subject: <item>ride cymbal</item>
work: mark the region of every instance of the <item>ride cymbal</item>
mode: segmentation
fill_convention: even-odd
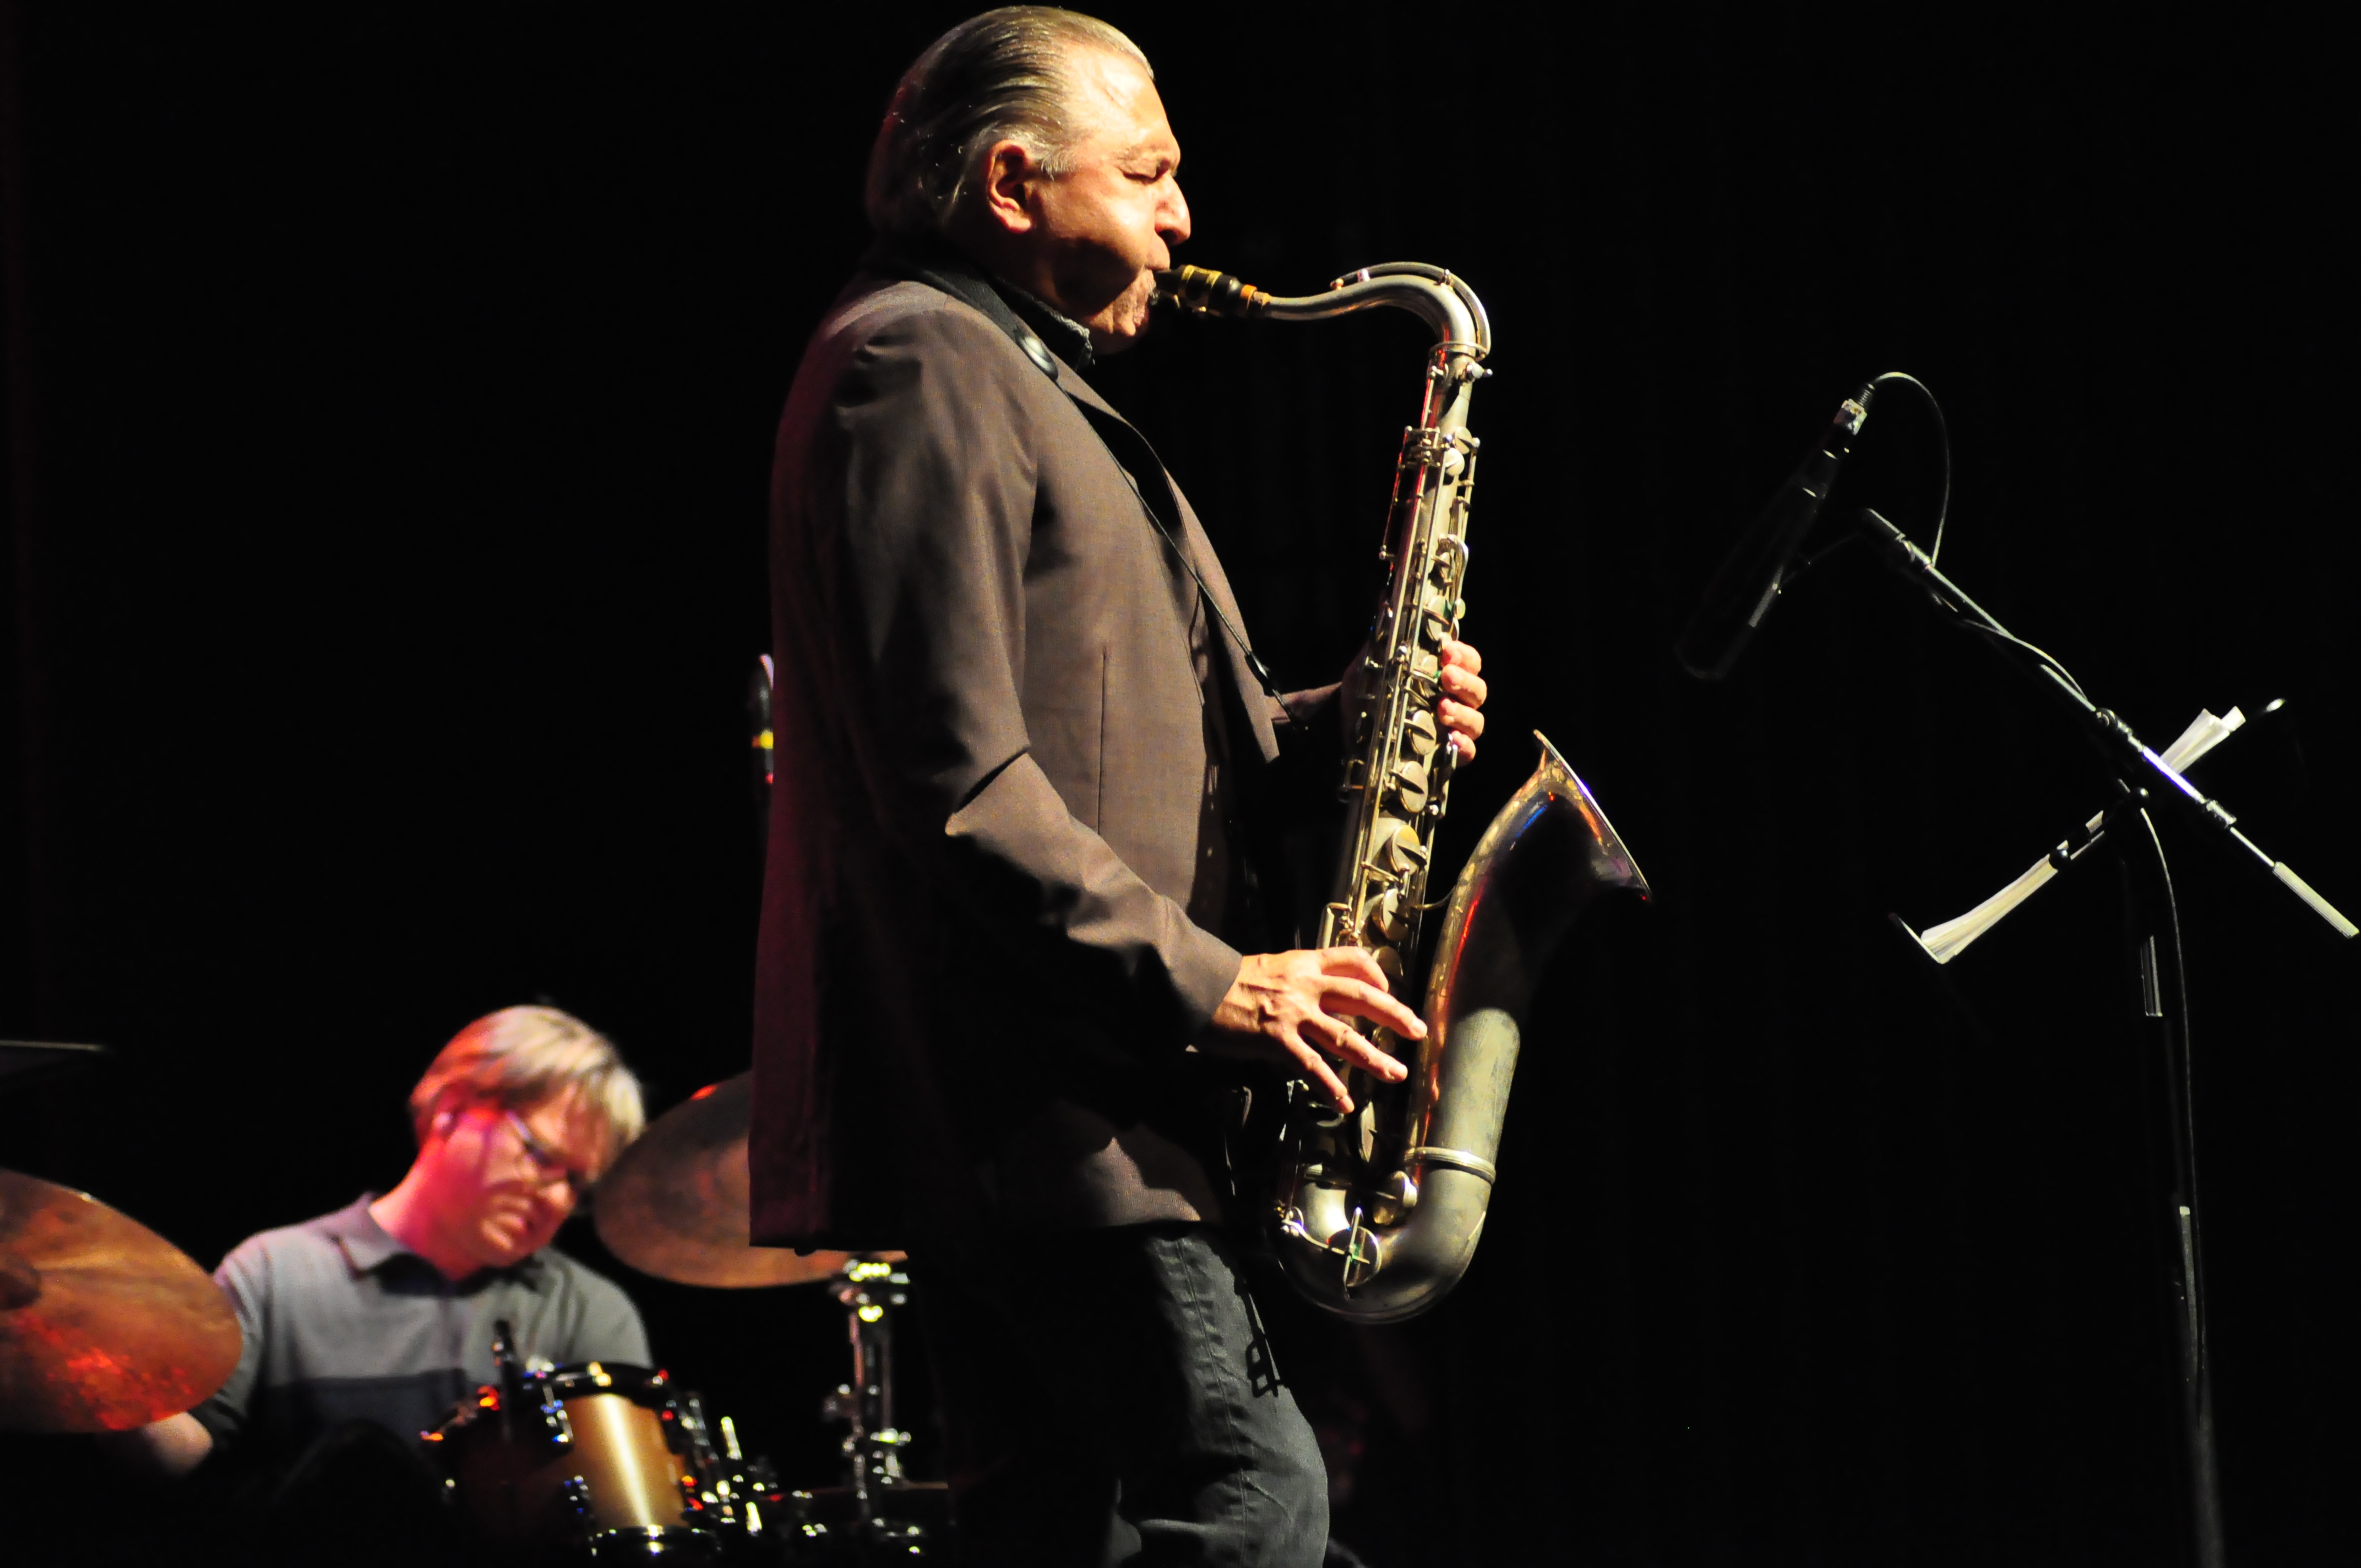
[[[644,1273],[676,1283],[737,1288],[797,1284],[825,1279],[840,1272],[856,1255],[824,1251],[807,1254],[751,1245],[748,1135],[751,1113],[751,1074],[745,1072],[706,1088],[653,1122],[598,1183],[592,1211],[598,1237],[614,1255]],[[898,1261],[904,1255],[890,1253],[873,1255]]]
[[[52,1432],[87,1432],[134,1428],[191,1409],[224,1384],[238,1364],[243,1339],[229,1300],[203,1269],[171,1243],[88,1195],[18,1173],[0,1171],[0,1429]]]

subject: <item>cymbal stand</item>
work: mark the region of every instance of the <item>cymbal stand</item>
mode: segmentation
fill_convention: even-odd
[[[892,1367],[892,1310],[907,1304],[909,1279],[895,1264],[873,1257],[855,1256],[831,1282],[830,1292],[846,1310],[853,1376],[824,1402],[822,1418],[849,1423],[842,1448],[847,1457],[853,1517],[846,1532],[863,1543],[891,1543],[900,1554],[923,1555],[928,1532],[925,1527],[901,1516],[895,1494],[908,1484],[902,1471],[900,1451],[910,1442],[910,1434],[895,1425]]]

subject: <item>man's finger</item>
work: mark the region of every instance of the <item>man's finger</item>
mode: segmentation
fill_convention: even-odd
[[[1372,1073],[1389,1082],[1400,1081],[1407,1076],[1407,1067],[1336,1018],[1323,1017],[1305,1020],[1305,1031],[1316,1036],[1314,1042],[1320,1049],[1345,1065]]]
[[[1471,644],[1454,639],[1445,639],[1441,647],[1441,658],[1444,664],[1461,667],[1472,674],[1480,672],[1483,662],[1479,652]]]
[[[1481,706],[1488,695],[1488,685],[1479,676],[1463,667],[1444,665],[1439,677],[1442,689],[1450,696],[1463,700],[1472,707]]]
[[[1382,1025],[1409,1039],[1423,1039],[1426,1028],[1415,1012],[1381,987],[1367,985],[1343,977],[1334,977],[1323,999],[1323,1009],[1332,1014],[1344,1014],[1366,1018]]]
[[[1477,737],[1481,734],[1485,727],[1484,718],[1479,712],[1447,699],[1438,702],[1438,715],[1457,762],[1464,763],[1473,759],[1477,750]]]
[[[1339,946],[1320,950],[1318,955],[1323,972],[1328,975],[1348,974],[1381,990],[1387,989],[1388,981],[1385,973],[1367,951],[1357,947]]]
[[[1466,734],[1471,738],[1481,735],[1486,726],[1485,715],[1473,707],[1444,698],[1438,703],[1438,717],[1445,729]]]
[[[1315,1089],[1332,1108],[1341,1113],[1349,1113],[1354,1108],[1353,1102],[1341,1080],[1316,1049],[1298,1040],[1292,1050],[1304,1077],[1312,1081]]]

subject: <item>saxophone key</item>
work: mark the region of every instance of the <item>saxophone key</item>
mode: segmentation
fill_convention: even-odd
[[[1424,810],[1430,798],[1431,784],[1428,766],[1422,760],[1406,759],[1397,763],[1388,776],[1395,797],[1406,812],[1415,815]]]
[[[1342,1285],[1346,1291],[1356,1289],[1373,1277],[1383,1266],[1383,1242],[1378,1234],[1368,1227],[1363,1209],[1354,1209],[1351,1226],[1331,1240],[1330,1245],[1343,1254]]]
[[[1437,717],[1431,710],[1418,709],[1407,716],[1404,723],[1403,748],[1414,759],[1422,762],[1433,755],[1441,742]]]
[[[1381,862],[1383,869],[1396,878],[1406,877],[1427,867],[1430,853],[1415,823],[1402,822],[1385,836],[1381,847]]]
[[[1383,1227],[1400,1224],[1418,1204],[1418,1186],[1406,1170],[1395,1170],[1380,1178],[1370,1190],[1369,1221],[1376,1226]]]

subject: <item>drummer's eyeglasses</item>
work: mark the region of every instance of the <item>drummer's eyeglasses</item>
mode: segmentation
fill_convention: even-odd
[[[564,1181],[578,1200],[588,1192],[591,1179],[589,1173],[570,1165],[564,1155],[552,1148],[536,1135],[518,1112],[511,1108],[503,1112],[507,1122],[516,1136],[524,1154],[544,1186]]]

